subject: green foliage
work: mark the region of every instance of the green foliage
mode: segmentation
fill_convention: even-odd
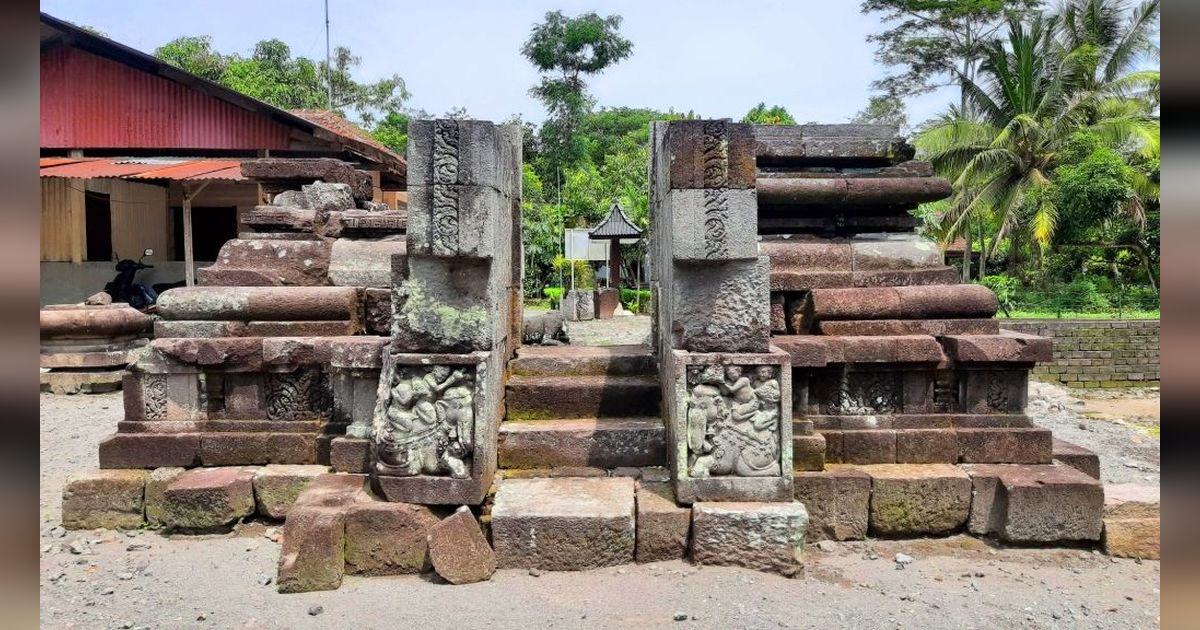
[[[619,299],[623,307],[627,310],[633,313],[639,313],[643,311],[643,306],[649,304],[651,297],[651,292],[648,290],[638,290],[626,288],[619,288]]]
[[[559,308],[564,291],[563,287],[547,287],[543,289],[543,293],[549,300],[549,306],[550,310],[556,310]]]
[[[283,109],[329,109],[344,115],[352,111],[364,125],[372,126],[378,113],[387,114],[400,111],[409,94],[402,79],[397,74],[371,83],[361,83],[353,79],[350,72],[362,62],[348,48],[339,46],[333,51],[331,68],[324,62],[293,56],[289,47],[277,38],[258,42],[249,58],[234,54],[223,54],[213,49],[211,38],[207,36],[184,36],[171,41],[155,50],[155,56],[192,73]],[[332,101],[328,95],[332,85]]]
[[[783,106],[777,105],[768,108],[764,102],[760,102],[748,112],[741,120],[742,123],[764,124],[777,125],[793,125],[797,124],[795,120]]]
[[[539,174],[546,180],[553,181],[553,175],[563,169],[574,166],[586,155],[587,148],[579,135],[582,118],[591,110],[593,99],[587,92],[584,77],[595,75],[632,54],[632,43],[618,33],[623,18],[617,15],[602,17],[592,11],[569,19],[559,11],[545,13],[544,22],[534,26],[521,51],[542,75],[538,84],[529,91],[546,106],[548,117],[540,131],[542,162]]]
[[[1019,280],[1012,277],[1001,275],[990,275],[984,277],[980,283],[992,290],[996,295],[1000,306],[1007,315],[1013,307],[1013,303],[1017,296],[1021,288],[1021,284]]]
[[[1081,150],[1073,147],[1062,154],[1074,156],[1078,161],[1057,166],[1052,192],[1055,196],[1054,202],[1060,213],[1060,235],[1068,241],[1080,242],[1105,240],[1103,232],[1105,227],[1114,228],[1110,220],[1119,218],[1121,210],[1135,198],[1132,169],[1120,155],[1111,148],[1100,146],[1097,138],[1092,136],[1088,139],[1095,148],[1080,159],[1071,154]]]
[[[411,119],[409,115],[403,112],[393,111],[379,120],[371,131],[372,137],[402,155],[406,155],[407,151],[408,131],[408,125]]]
[[[879,124],[894,125],[904,133],[908,126],[908,118],[903,100],[893,95],[884,94],[871,96],[866,107],[851,118],[851,122],[861,124]]]

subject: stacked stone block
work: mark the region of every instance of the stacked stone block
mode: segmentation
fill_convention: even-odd
[[[1060,383],[1069,387],[1090,388],[1157,387],[1160,381],[1160,322],[1155,320],[1009,320],[1002,322],[1005,329],[1051,338],[1054,344],[1053,359],[1034,368],[1030,375],[1038,380]]]
[[[151,318],[125,304],[79,304],[75,305],[49,305],[40,310],[40,366],[44,371],[40,373],[41,391],[58,394],[101,393],[119,389],[129,366],[137,360],[137,352],[147,343],[151,327]]]
[[[395,257],[392,276],[394,317],[391,338],[380,379],[370,438],[371,472],[376,489],[388,500],[430,504],[480,504],[497,467],[495,446],[504,403],[503,381],[507,363],[519,342],[520,249],[519,242],[521,144],[519,128],[469,120],[413,121],[409,141],[409,227],[406,257]]]

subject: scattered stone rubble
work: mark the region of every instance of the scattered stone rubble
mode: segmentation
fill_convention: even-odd
[[[984,287],[958,285],[933,244],[916,235],[909,208],[950,194],[889,127],[856,125],[757,127],[724,121],[676,121],[651,125],[653,347],[554,347],[562,319],[525,327],[521,310],[519,129],[476,120],[415,121],[410,128],[409,214],[377,210],[355,171],[325,162],[274,159],[246,165],[276,196],[246,221],[255,230],[229,242],[202,286],[165,293],[156,335],[125,380],[125,418],[100,447],[101,471],[77,475],[63,489],[64,526],[216,531],[247,518],[285,519],[276,585],[281,592],[335,589],[346,575],[387,575],[433,571],[453,585],[487,580],[496,569],[577,570],[680,558],[800,576],[805,542],[970,533],[1019,544],[1102,544],[1112,554],[1157,558],[1157,496],[1101,486],[1096,454],[1056,439],[1026,416],[1028,370],[1051,355],[1048,340],[999,330],[996,297]]]

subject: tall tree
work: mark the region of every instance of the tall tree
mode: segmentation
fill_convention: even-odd
[[[586,149],[579,137],[580,122],[594,104],[586,89],[585,78],[599,73],[632,54],[632,43],[620,35],[621,15],[602,17],[592,11],[569,19],[559,11],[545,13],[544,22],[534,25],[520,52],[543,74],[539,82],[529,93],[542,101],[548,111],[548,118],[541,128],[541,147],[544,160],[540,174],[545,182],[556,182],[557,171],[577,164],[586,155]]]
[[[870,35],[867,40],[877,44],[876,59],[885,65],[899,68],[900,72],[874,82],[875,88],[890,95],[900,97],[922,94],[942,87],[961,84],[961,78],[974,79],[986,46],[1003,27],[1007,19],[1028,13],[1040,4],[1040,0],[863,0],[860,10],[865,14],[878,12],[891,27],[882,32]],[[965,110],[969,103],[965,91],[961,89],[960,108]]]
[[[783,106],[777,105],[768,108],[764,102],[761,102],[747,112],[747,113],[741,120],[742,123],[783,125],[795,125],[796,121]]]
[[[871,96],[866,107],[851,118],[851,122],[861,124],[883,124],[896,126],[903,134],[907,134],[908,120],[906,109],[903,100],[893,95],[884,94]]]
[[[396,75],[369,83],[357,82],[351,73],[362,61],[347,48],[338,46],[332,53],[332,69],[323,61],[314,61],[305,57],[293,57],[287,44],[277,39],[264,40],[257,43],[248,58],[235,54],[224,55],[213,48],[211,38],[207,36],[184,36],[176,39],[155,50],[155,56],[192,73],[281,108],[288,109],[302,108],[331,109],[343,115],[351,113],[365,125],[371,126],[377,116],[401,111],[404,103],[410,96],[401,77]],[[329,98],[330,83],[332,87],[332,104]]]

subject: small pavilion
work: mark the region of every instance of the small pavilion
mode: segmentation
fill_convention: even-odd
[[[620,289],[620,276],[621,262],[620,245],[623,240],[627,243],[638,241],[642,234],[642,230],[631,221],[618,202],[614,202],[604,219],[594,228],[589,231],[589,235],[592,240],[609,240],[609,286],[616,289]]]

